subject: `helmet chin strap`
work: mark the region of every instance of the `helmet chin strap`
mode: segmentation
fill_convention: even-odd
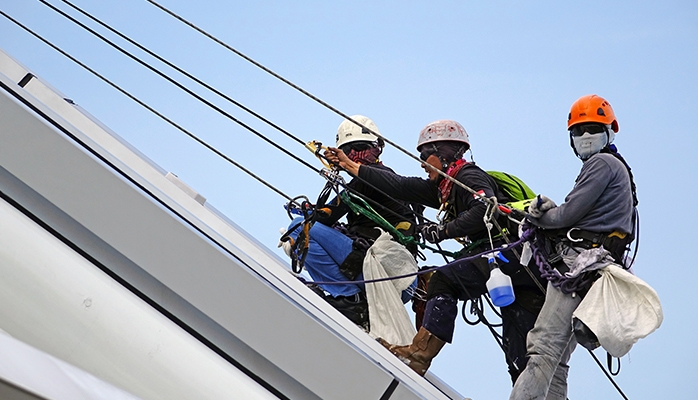
[[[434,144],[435,152],[441,163],[442,167],[442,172],[445,172],[451,164],[462,158],[464,154],[467,150],[467,146],[462,145],[457,149],[453,155],[453,161],[449,161],[444,157],[440,153]]]
[[[440,161],[441,161],[441,170],[442,172],[446,172],[450,164],[450,163],[445,160],[445,159],[440,156],[438,156]]]

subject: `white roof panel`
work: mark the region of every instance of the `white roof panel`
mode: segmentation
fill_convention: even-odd
[[[336,399],[379,398],[463,398],[434,377],[431,383],[415,374],[361,330],[313,293],[289,273],[286,263],[208,205],[192,191],[165,172],[51,87],[35,77],[4,53],[0,52],[0,141],[0,190],[86,256],[99,268],[225,359],[240,368],[280,397]]]

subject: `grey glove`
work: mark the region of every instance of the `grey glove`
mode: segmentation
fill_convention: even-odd
[[[422,236],[425,240],[431,243],[438,243],[447,238],[444,226],[436,223],[430,223],[423,225],[419,228]]]
[[[544,213],[553,208],[557,207],[555,202],[543,195],[538,195],[530,205],[529,204],[528,211],[529,215],[534,218],[538,218],[542,217]]]

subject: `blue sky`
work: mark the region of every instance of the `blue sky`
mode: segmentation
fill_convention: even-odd
[[[566,119],[571,103],[582,95],[596,93],[611,101],[621,128],[615,142],[633,169],[638,189],[641,224],[640,249],[634,272],[658,291],[666,315],[661,329],[639,342],[623,360],[617,382],[630,399],[653,398],[692,399],[698,396],[697,368],[696,313],[690,300],[698,275],[685,246],[692,246],[696,214],[691,208],[697,187],[695,110],[698,105],[698,5],[690,1],[583,2],[357,1],[249,2],[158,0],[162,4],[346,114],[364,114],[373,119],[384,136],[413,152],[419,130],[430,121],[447,118],[459,121],[470,134],[475,161],[484,168],[510,172],[525,180],[534,190],[562,203],[582,165],[572,154],[566,132]],[[178,175],[212,204],[277,254],[278,229],[289,222],[282,207],[284,199],[129,100],[4,18],[0,18],[0,47],[97,118],[162,167]],[[288,195],[315,198],[324,183],[319,176],[233,122],[199,103],[37,1],[0,0],[1,9],[230,156]],[[145,0],[100,1],[74,0],[75,4],[301,139],[332,143],[341,117],[157,9]],[[503,355],[483,326],[471,327],[459,320],[454,341],[435,360],[431,370],[464,395],[478,400],[507,398],[510,386]],[[320,165],[303,147],[253,117],[191,83],[79,15],[59,0],[47,0],[156,66],[319,169]],[[583,348],[578,348],[571,361],[569,398],[621,398]],[[382,157],[385,163],[404,175],[424,176],[418,164],[394,148],[387,148]],[[438,264],[440,259],[431,256],[427,263]]]

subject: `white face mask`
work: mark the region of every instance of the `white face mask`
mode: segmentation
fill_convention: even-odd
[[[582,160],[586,160],[604,148],[608,143],[608,138],[606,133],[591,134],[586,131],[582,136],[576,137],[572,137],[574,147],[577,153]]]

